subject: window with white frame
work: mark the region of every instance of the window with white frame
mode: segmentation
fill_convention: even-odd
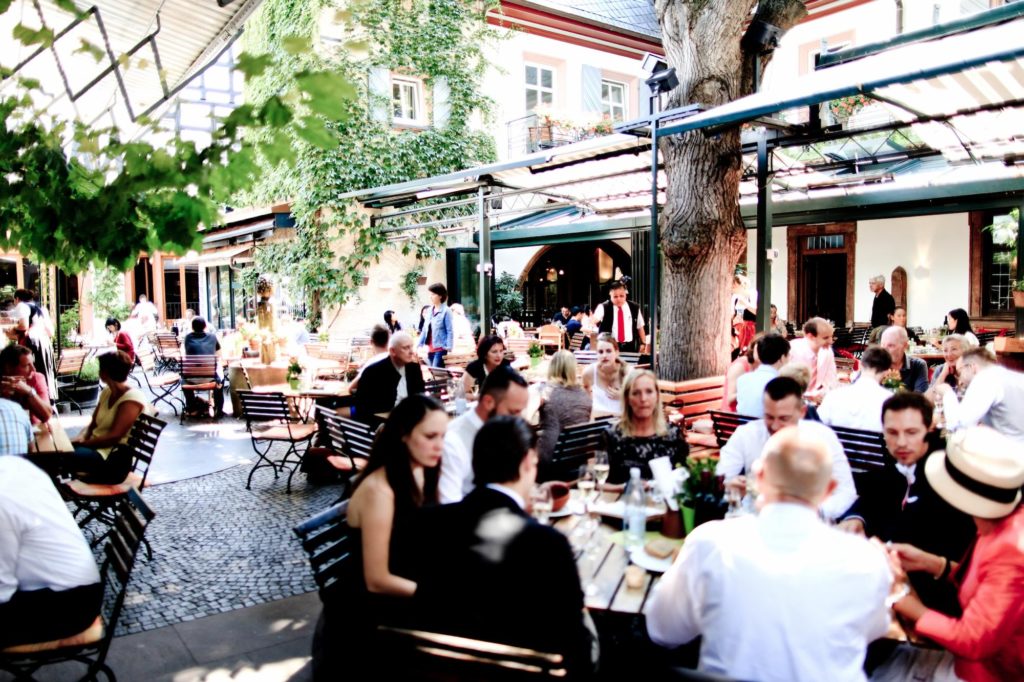
[[[532,64],[525,64],[525,89],[526,109],[529,113],[540,107],[551,107],[554,102],[554,70],[550,67]]]
[[[624,83],[608,80],[602,80],[601,87],[601,91],[602,113],[615,121],[622,121],[627,119],[628,112],[626,95],[627,87]]]
[[[424,124],[426,120],[423,103],[421,82],[417,80],[408,78],[392,77],[392,110],[394,123]]]

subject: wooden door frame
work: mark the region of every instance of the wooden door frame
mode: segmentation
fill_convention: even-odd
[[[798,320],[799,311],[802,307],[800,298],[802,289],[800,285],[803,274],[802,258],[806,253],[804,246],[807,237],[814,236],[840,234],[845,236],[844,247],[821,253],[845,253],[847,258],[846,267],[846,310],[847,326],[854,322],[855,264],[857,233],[857,222],[843,222],[826,224],[789,226],[787,230],[787,243],[788,265],[787,279],[788,301],[788,319],[795,324],[802,324],[803,320]]]

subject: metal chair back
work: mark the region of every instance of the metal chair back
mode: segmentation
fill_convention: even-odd
[[[605,447],[607,429],[614,420],[611,416],[596,420],[563,428],[556,442],[550,461],[541,465],[538,479],[544,481],[552,480],[567,481],[575,480],[580,467],[597,451]]]
[[[323,598],[324,593],[341,581],[358,577],[358,568],[354,559],[359,555],[358,549],[355,545],[356,541],[346,521],[348,499],[335,505],[294,527],[293,531],[299,539],[303,549],[309,560],[314,579]]]

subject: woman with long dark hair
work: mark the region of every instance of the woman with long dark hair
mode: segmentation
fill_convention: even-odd
[[[396,313],[392,310],[388,310],[384,312],[383,317],[385,323],[391,335],[403,329],[398,319]]]
[[[964,336],[969,344],[976,347],[979,346],[979,341],[972,328],[968,314],[964,309],[957,308],[949,311],[947,315],[947,324],[950,334],[959,334]]]
[[[347,561],[349,573],[338,581],[329,593],[322,593],[324,608],[314,636],[313,663],[314,680],[336,679],[342,671],[350,679],[364,679],[381,662],[375,658],[374,635],[378,624],[399,622],[410,607],[417,584],[406,576],[414,575],[415,542],[412,536],[413,516],[420,506],[436,503],[440,463],[448,418],[441,403],[429,396],[417,394],[404,399],[394,408],[374,442],[368,464],[356,482],[347,510],[347,522],[353,533],[352,556]]]
[[[462,380],[464,388],[467,394],[475,392],[481,387],[486,376],[502,365],[509,366],[509,362],[505,358],[505,345],[503,339],[495,335],[482,337],[477,347],[477,359],[467,364]]]

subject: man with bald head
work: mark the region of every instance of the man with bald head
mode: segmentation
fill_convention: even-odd
[[[842,533],[820,521],[817,509],[834,488],[831,457],[824,442],[791,426],[775,433],[766,444],[757,477],[759,514],[706,523],[689,535],[677,560],[658,583],[647,609],[647,631],[655,643],[672,648],[702,636],[699,670],[738,679],[777,680],[865,680],[863,665],[867,644],[888,632],[889,617],[885,602],[893,581],[885,553],[861,537]]]
[[[360,377],[358,389],[355,394],[356,418],[367,423],[375,423],[380,420],[374,416],[379,413],[390,412],[396,404],[406,397],[424,392],[424,382],[412,337],[404,332],[398,332],[391,337],[388,346],[388,356],[367,366]]]
[[[922,359],[909,356],[906,352],[909,344],[909,339],[906,329],[901,326],[896,325],[886,328],[881,337],[881,345],[890,355],[892,359],[891,370],[898,370],[904,386],[911,391],[922,393],[928,391],[928,370],[926,362]]]
[[[829,322],[817,316],[808,320],[803,327],[803,336],[790,343],[790,362],[805,364],[811,371],[810,382],[805,393],[806,398],[816,403],[820,402],[825,393],[838,386],[838,375],[832,348],[834,337],[834,328]]]

